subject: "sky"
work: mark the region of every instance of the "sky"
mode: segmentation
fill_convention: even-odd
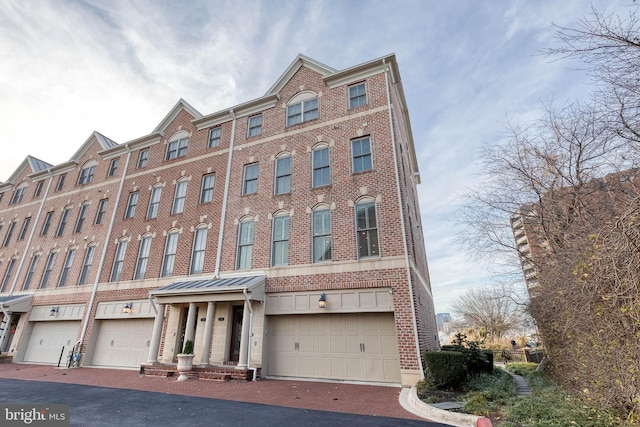
[[[540,116],[542,102],[551,98],[560,102],[587,98],[593,88],[580,64],[546,58],[541,52],[556,45],[554,25],[571,27],[592,11],[586,0],[459,1],[270,0],[258,1],[236,0],[129,1],[2,0],[0,6],[0,181],[6,181],[28,154],[52,164],[67,162],[95,130],[121,144],[150,133],[181,97],[205,115],[263,96],[299,53],[340,70],[395,52],[407,101],[422,181],[418,187],[421,213],[436,312],[449,312],[456,299],[469,288],[491,286],[495,281],[486,265],[469,257],[467,251],[456,243],[455,235],[469,226],[453,220],[465,188],[477,181],[479,148],[502,140],[507,122],[524,123]],[[600,11],[627,14],[635,7],[632,0],[594,0],[591,4]]]

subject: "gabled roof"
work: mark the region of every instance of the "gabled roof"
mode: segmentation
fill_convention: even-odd
[[[31,171],[29,174],[33,173],[37,173],[43,170],[53,167],[53,165],[43,161],[31,156],[27,156],[16,169],[13,173],[7,180],[4,184],[15,184],[18,178],[24,171],[28,166]]]
[[[103,150],[106,149],[111,148],[118,145],[117,143],[96,131],[94,131],[89,137],[70,159],[71,162],[78,163],[83,155],[84,155],[91,145],[96,141],[98,142]]]
[[[196,119],[202,117],[202,114],[187,102],[181,98],[170,111],[156,127],[151,134],[162,133],[171,122],[177,117],[178,113],[182,110],[186,111]]]
[[[299,69],[304,66],[318,73],[324,77],[337,72],[338,70],[321,63],[313,59],[301,54],[300,53],[266,93],[264,96],[273,95],[279,92]]]

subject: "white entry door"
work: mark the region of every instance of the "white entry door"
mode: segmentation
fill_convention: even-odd
[[[66,365],[67,355],[74,345],[78,337],[81,324],[81,321],[48,321],[46,322],[36,322],[33,326],[24,358],[24,362],[52,364],[57,364],[60,358],[61,352],[63,352],[61,366]]]
[[[151,336],[153,327],[154,319],[145,319],[101,320],[99,325],[98,334],[91,364],[97,366],[124,367],[138,367],[147,361]]]

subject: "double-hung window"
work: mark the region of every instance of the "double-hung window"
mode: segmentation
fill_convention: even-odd
[[[67,253],[59,281],[58,286],[62,287],[66,285],[68,279],[69,273],[71,269],[75,255],[75,249],[69,249]]]
[[[2,284],[0,288],[0,292],[4,292],[7,290],[7,286],[9,285],[15,264],[16,258],[12,258],[9,262],[8,266],[3,279]]]
[[[208,148],[212,148],[217,147],[220,145],[221,133],[221,127],[217,127],[210,130],[208,144]]]
[[[137,260],[135,270],[134,276],[134,280],[139,280],[144,279],[148,263],[149,255],[150,254],[151,236],[144,236],[141,241]]]
[[[86,166],[82,169],[78,179],[78,185],[83,185],[92,182],[95,171],[95,164],[90,164],[92,165]]]
[[[95,224],[102,224],[104,217],[104,215],[106,212],[108,201],[108,199],[101,199],[98,204],[98,208],[95,220]]]
[[[372,169],[371,146],[369,137],[364,137],[358,139],[352,140],[352,148],[353,170],[354,173],[367,171]]]
[[[149,154],[149,149],[145,149],[140,151],[138,159],[136,168],[140,169],[146,167],[146,166],[148,162]]]
[[[173,273],[175,261],[177,250],[178,236],[178,232],[172,232],[167,235],[161,273],[161,277],[171,276]]]
[[[111,160],[108,172],[108,177],[110,177],[114,176],[117,171],[119,160],[118,158],[115,158]]]
[[[287,126],[290,126],[318,118],[319,114],[318,107],[318,98],[312,98],[287,106]]]
[[[207,235],[208,230],[205,226],[204,228],[199,228],[195,230],[193,246],[190,269],[190,274],[198,274],[203,272],[205,256]]]
[[[248,122],[248,135],[249,137],[256,136],[260,135],[262,132],[262,114],[261,114],[249,117]]]
[[[19,186],[18,186],[14,192],[14,193],[10,202],[10,204],[13,204],[21,202],[24,196],[25,191],[26,187],[26,183],[25,185],[24,183]]]
[[[50,252],[48,256],[43,275],[41,279],[39,287],[43,289],[47,287],[55,262],[57,256],[57,252]]]
[[[38,181],[36,185],[36,188],[34,192],[34,196],[32,197],[38,197],[42,194],[41,193],[43,186],[44,181]]]
[[[259,166],[257,162],[253,164],[245,165],[244,169],[243,188],[242,192],[244,195],[256,193],[257,191]]]
[[[58,237],[62,236],[63,233],[69,218],[71,207],[66,207],[63,211],[55,236]]]
[[[354,108],[365,105],[367,104],[366,87],[364,82],[360,83],[349,86],[348,91],[349,89],[349,108]]]
[[[132,218],[134,217],[138,201],[138,196],[139,196],[138,192],[133,192],[129,194],[129,196],[125,213],[125,218]]]
[[[208,174],[203,176],[202,180],[200,196],[200,203],[204,203],[211,202],[213,198],[213,192],[215,180],[215,174]]]
[[[55,190],[57,191],[61,191],[63,189],[65,181],[66,175],[67,174],[63,174],[59,176],[56,186]]]
[[[78,282],[78,285],[84,285],[87,281],[90,270],[92,264],[95,251],[95,246],[88,246],[86,250],[81,271]]]
[[[39,254],[34,254],[31,259],[25,280],[23,286],[23,290],[27,290],[29,287],[35,273],[40,256]]]
[[[25,217],[21,230],[18,236],[18,240],[24,240],[26,236],[28,229],[30,223],[31,217]]]
[[[110,278],[110,282],[115,282],[119,281],[122,271],[124,260],[125,259],[128,242],[127,240],[121,240],[118,244],[115,255],[114,262]]]
[[[54,212],[52,211],[51,211],[46,214],[41,233],[43,236],[47,234],[52,222]]]
[[[330,209],[323,209],[321,210],[317,210],[313,212],[313,262],[331,261],[331,224]]]
[[[159,187],[153,187],[150,198],[147,213],[147,219],[157,218],[159,207],[161,197],[162,187],[158,186]]]
[[[365,202],[356,205],[357,244],[358,258],[370,257],[379,255],[379,248],[377,224],[375,202]]]
[[[185,137],[175,141],[169,142],[166,153],[165,160],[169,160],[174,159],[180,157],[186,156],[187,152],[188,142],[188,137]]]
[[[329,152],[329,148],[325,146],[316,149],[312,151],[312,165],[313,163],[312,187],[318,187],[328,185],[330,184],[330,175]]]
[[[275,194],[283,194],[291,192],[291,156],[284,156],[276,159],[275,187]]]
[[[273,218],[272,256],[271,265],[274,266],[288,265],[289,241],[289,230],[290,216],[277,216]]]
[[[78,233],[82,231],[83,224],[86,218],[89,205],[88,203],[83,203],[85,204],[82,204],[79,212],[76,224],[74,231],[74,233]]]
[[[187,193],[187,180],[177,182],[173,202],[172,207],[171,214],[178,214],[184,212],[185,201]]]
[[[9,227],[6,234],[2,244],[2,247],[6,247],[8,246],[11,239],[17,223],[17,220],[14,220],[10,222]]]
[[[252,253],[254,238],[254,222],[251,221],[240,222],[239,232],[237,256],[236,269],[250,269],[252,264]]]

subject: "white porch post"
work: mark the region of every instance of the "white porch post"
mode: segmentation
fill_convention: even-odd
[[[186,325],[185,330],[185,342],[190,339],[193,343],[195,333],[194,328],[195,330],[196,312],[196,307],[195,303],[190,303],[189,306]],[[182,349],[178,349],[181,354]]]
[[[240,347],[239,362],[237,366],[238,369],[246,369],[248,365],[247,363],[248,353],[249,335],[250,311],[249,302],[245,300],[242,322],[242,330],[241,334]]]
[[[158,363],[158,357],[161,338],[164,320],[165,308],[165,304],[156,304],[157,309],[157,313],[154,322],[151,341],[149,351],[147,364],[154,364]]]
[[[215,313],[215,302],[208,302],[207,309],[205,327],[204,334],[202,355],[200,359],[200,365],[209,365],[210,361],[210,351],[213,328],[214,317]]]

